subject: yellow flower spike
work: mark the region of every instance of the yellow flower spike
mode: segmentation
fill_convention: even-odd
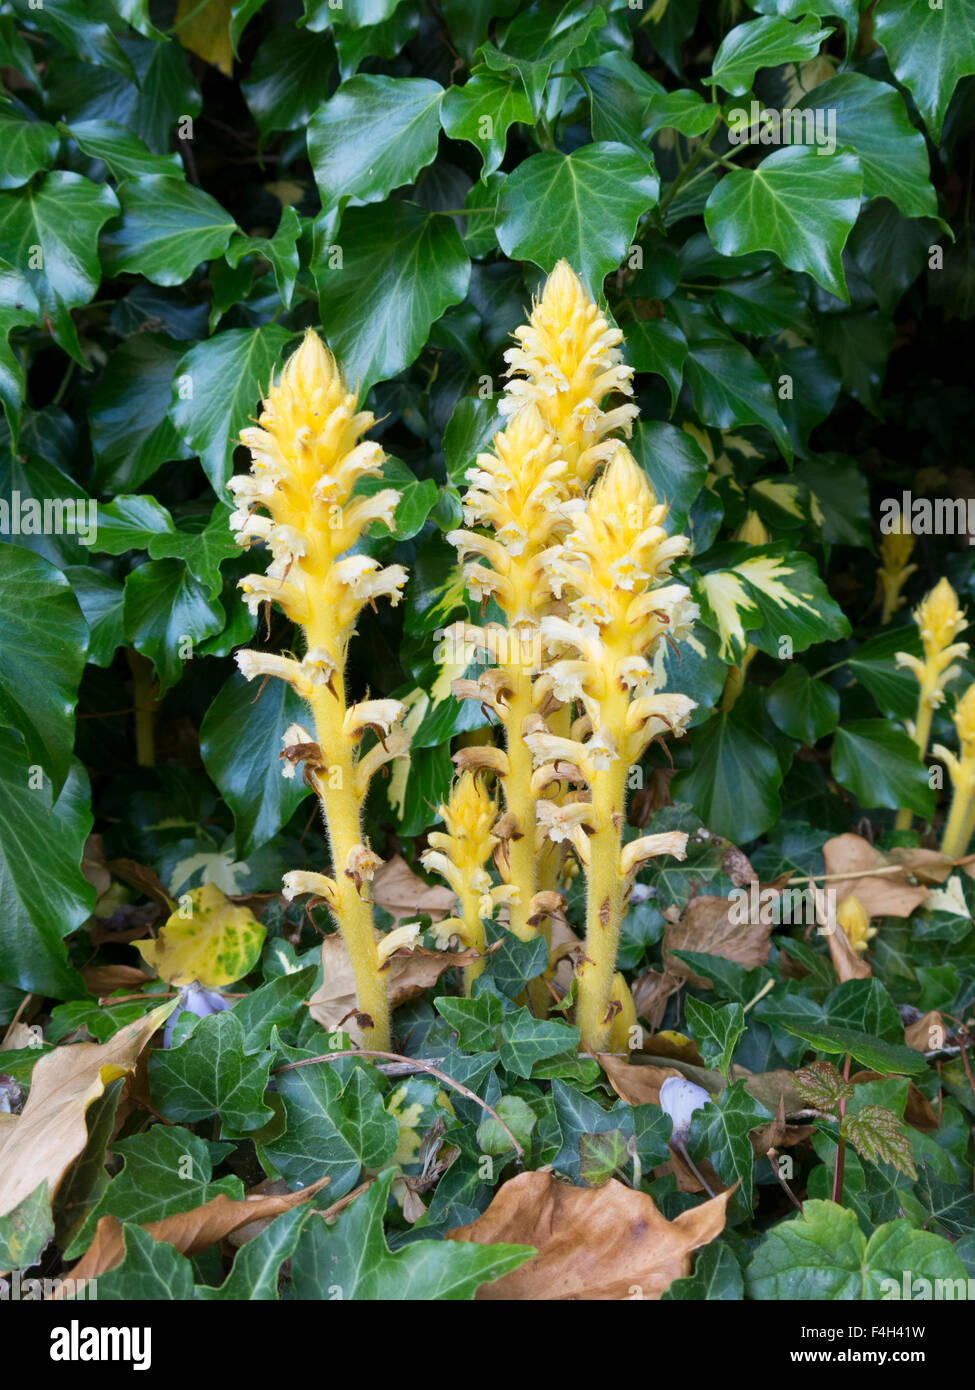
[[[912,671],[919,683],[918,711],[913,736],[923,760],[927,751],[934,710],[944,702],[944,688],[961,672],[954,662],[968,653],[968,644],[954,641],[967,624],[967,615],[949,581],[943,577],[916,608],[913,616],[920,633],[924,655],[922,661],[907,653],[899,652],[895,655],[897,664]],[[908,829],[912,818],[909,810],[900,810],[895,821],[895,829]]]
[[[499,809],[476,772],[464,771],[455,780],[448,803],[438,808],[446,828],[444,832],[433,831],[427,836],[431,847],[421,855],[421,863],[429,870],[442,876],[458,896],[459,917],[451,920],[454,930],[467,944],[483,954],[486,944],[484,927],[481,915],[485,897],[491,893],[491,879],[484,866],[499,842],[493,831]],[[483,961],[477,961],[464,968],[465,988],[468,995],[474,981],[483,971]]]
[[[942,852],[955,860],[965,854],[975,832],[975,684],[972,684],[958,702],[953,717],[959,740],[959,757],[954,757],[942,746],[936,744],[935,751],[948,765],[954,788],[951,808],[945,830],[942,845]]]
[[[853,895],[849,895],[836,908],[836,920],[844,932],[850,945],[855,952],[863,954],[867,951],[868,943],[877,933],[877,928],[871,927],[869,917],[859,899]]]
[[[605,1051],[629,1029],[628,1012],[615,969],[620,927],[634,873],[654,854],[671,853],[683,858],[686,835],[649,836],[624,850],[622,846],[627,776],[652,739],[668,733],[678,736],[685,730],[695,703],[682,694],[657,690],[652,658],[661,641],[684,639],[699,612],[685,585],[669,580],[670,565],[689,547],[685,536],[668,537],[664,524],[668,508],[658,503],[646,475],[625,446],[617,441],[610,463],[591,491],[584,508],[574,510],[572,530],[546,562],[554,593],[563,601],[567,616],[552,615],[542,618],[542,635],[558,657],[549,669],[562,697],[578,699],[587,716],[568,739],[553,733],[537,715],[524,738],[538,764],[571,764],[588,786],[591,800],[573,817],[572,834],[589,836],[576,850],[587,876],[587,925],[584,958],[579,970],[576,1020],[585,1043],[595,1051]],[[552,838],[565,838],[569,824],[564,808],[547,811],[544,823]]]
[[[622,362],[620,329],[612,327],[568,263],[560,259],[549,276],[538,300],[534,303],[528,324],[514,331],[518,345],[504,353],[509,366],[507,394],[500,407],[503,415],[514,415],[526,401],[532,401],[555,436],[578,488],[584,487],[603,458],[602,441],[621,428],[628,436],[638,408],[628,402],[604,412],[601,404],[610,393],[632,396],[632,369]]]
[[[285,775],[294,775],[294,756],[298,755],[323,807],[332,859],[332,876],[299,872],[285,875],[285,897],[314,892],[326,901],[342,933],[354,972],[361,1023],[370,1046],[388,1050],[391,1041],[388,999],[375,938],[368,885],[381,860],[363,843],[362,807],[371,777],[382,764],[407,751],[407,737],[394,727],[406,711],[397,700],[367,700],[349,707],[345,689],[346,654],[361,609],[381,595],[398,604],[408,574],[400,565],[384,567],[366,555],[348,553],[372,521],[391,525],[399,493],[385,488],[369,497],[352,496],[360,478],[381,476],[385,456],[379,444],[361,437],[375,423],[372,413],[358,410],[357,392],[349,388],[331,352],[310,329],[269,388],[257,424],[242,431],[241,440],[251,450],[252,469],[229,483],[237,505],[229,521],[240,545],[264,544],[272,556],[265,574],[249,574],[240,585],[251,608],[273,601],[304,630],[305,653],[300,661],[255,651],[238,651],[235,658],[244,677],[273,676],[286,680],[311,707],[315,739],[286,750]],[[360,758],[361,740],[371,730],[379,741]]]
[[[886,625],[897,611],[902,607],[904,602],[901,592],[905,583],[918,569],[917,565],[909,563],[915,544],[914,536],[910,531],[902,529],[884,534],[880,542],[881,565],[878,571],[878,578],[883,598],[881,624]]]

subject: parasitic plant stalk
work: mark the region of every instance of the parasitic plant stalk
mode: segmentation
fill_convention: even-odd
[[[685,536],[668,537],[664,525],[668,507],[658,503],[645,473],[623,443],[616,442],[610,463],[586,500],[568,504],[572,530],[546,563],[554,596],[564,602],[565,612],[542,618],[542,636],[555,659],[540,682],[565,703],[578,701],[583,713],[566,737],[556,734],[537,713],[525,738],[538,765],[533,781],[537,795],[554,781],[572,780],[588,789],[561,802],[539,801],[539,823],[552,840],[569,840],[587,875],[586,937],[584,959],[579,969],[576,1020],[585,1043],[595,1051],[632,1046],[628,1033],[636,1018],[632,998],[616,963],[621,922],[635,873],[648,858],[669,852],[683,858],[687,836],[679,831],[647,836],[623,844],[627,774],[656,737],[683,734],[695,703],[685,695],[663,691],[662,642],[686,639],[698,611],[685,585],[668,581],[671,563],[689,547]]]
[[[532,759],[523,739],[539,698],[533,681],[541,666],[540,619],[553,605],[545,574],[546,556],[565,532],[564,502],[581,498],[590,479],[613,447],[608,437],[619,428],[628,432],[637,408],[627,402],[605,412],[601,404],[610,393],[631,394],[631,370],[621,362],[619,329],[612,328],[567,262],[561,260],[550,274],[526,324],[514,332],[517,345],[506,352],[511,380],[499,411],[507,423],[467,476],[470,486],[464,498],[465,528],[447,537],[463,555],[480,557],[464,569],[469,589],[475,596],[493,596],[505,621],[482,628],[460,623],[454,636],[487,652],[495,666],[477,682],[456,681],[455,694],[480,700],[495,713],[505,732],[505,750],[465,750],[459,757],[460,766],[491,766],[500,776],[506,812],[497,827],[496,863],[508,889],[509,928],[522,939],[532,938],[552,907],[555,855],[538,856],[547,846],[537,831]],[[539,879],[539,862],[547,877]]]
[[[455,780],[448,802],[437,808],[447,830],[429,832],[428,839],[430,846],[420,857],[424,867],[444,878],[458,897],[458,914],[436,923],[434,929],[442,945],[454,934],[483,956],[486,946],[484,920],[492,916],[496,906],[510,899],[505,885],[493,886],[484,866],[499,842],[493,830],[498,814],[497,804],[487,791],[477,773],[465,771]],[[469,997],[473,981],[484,971],[483,959],[464,967],[465,992]]]
[[[959,757],[955,756],[941,745],[935,745],[934,751],[948,766],[954,789],[951,807],[942,842],[942,852],[954,860],[965,854],[975,832],[975,684],[972,684],[958,702],[952,717],[959,739]]]
[[[967,621],[965,610],[960,607],[956,593],[947,579],[942,578],[920,603],[913,616],[920,633],[924,653],[922,661],[908,653],[896,652],[896,663],[911,670],[920,684],[918,711],[912,734],[923,761],[927,751],[934,710],[944,702],[944,689],[960,672],[960,667],[953,664],[956,658],[964,657],[969,649],[968,644],[955,642],[955,638],[965,628]],[[912,817],[910,811],[901,809],[895,821],[895,829],[909,829]]]
[[[360,1025],[370,1046],[390,1046],[390,1017],[385,981],[380,969],[385,953],[378,948],[367,885],[382,861],[363,840],[362,809],[370,779],[380,766],[406,751],[407,737],[394,729],[405,709],[397,700],[379,699],[348,705],[345,684],[346,654],[361,608],[381,596],[398,603],[408,574],[401,565],[384,567],[367,555],[351,553],[366,526],[377,521],[391,527],[399,495],[393,488],[356,496],[355,485],[362,478],[380,476],[385,456],[379,444],[360,438],[375,423],[372,413],[358,411],[357,392],[349,389],[332,355],[311,329],[267,393],[257,425],[241,432],[253,460],[250,473],[230,480],[237,507],[230,520],[239,545],[262,541],[272,553],[266,573],[247,575],[240,586],[252,611],[273,602],[305,635],[301,659],[246,650],[236,652],[237,664],[245,678],[272,676],[286,680],[310,708],[315,734],[295,725],[284,736],[285,775],[292,775],[298,762],[321,803],[332,859],[332,875],[297,871],[284,876],[285,897],[314,893],[328,904],[347,946],[356,984]],[[360,745],[368,730],[377,738],[365,754]]]
[[[896,612],[903,608],[904,600],[901,591],[908,578],[917,571],[918,565],[909,562],[915,545],[913,533],[903,528],[883,535],[880,542],[881,565],[878,571],[878,580],[882,597],[881,625],[886,626]]]

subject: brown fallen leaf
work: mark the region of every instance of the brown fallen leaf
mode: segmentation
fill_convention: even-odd
[[[89,993],[97,998],[109,995],[114,991],[123,988],[136,992],[152,977],[136,967],[122,964],[82,966],[81,973]]]
[[[430,886],[412,871],[402,856],[396,855],[378,869],[372,881],[372,896],[375,904],[393,916],[396,925],[425,914],[436,920],[453,911],[457,901],[452,890],[444,886]]]
[[[887,851],[887,858],[893,863],[900,864],[924,885],[937,886],[943,884],[950,876],[955,862],[939,851],[917,847],[898,847]]]
[[[722,869],[736,887],[743,887],[752,882],[757,882],[758,877],[747,856],[737,847],[729,844],[722,857]]]
[[[660,1105],[659,1095],[662,1084],[670,1076],[681,1077],[685,1075],[684,1071],[667,1065],[635,1064],[610,1054],[597,1054],[596,1059],[604,1071],[612,1087],[620,1098],[632,1105],[650,1103]]]
[[[235,1200],[222,1193],[210,1201],[187,1212],[176,1214],[142,1226],[155,1241],[171,1244],[178,1251],[188,1256],[196,1254],[250,1223],[265,1222],[306,1201],[331,1180],[326,1176],[297,1192],[248,1194],[243,1199]],[[123,1226],[112,1215],[99,1219],[92,1243],[81,1259],[68,1273],[74,1281],[95,1279],[120,1263],[124,1255]]]
[[[85,1147],[88,1137],[85,1116],[88,1106],[102,1094],[107,1083],[132,1071],[142,1050],[175,1007],[174,999],[122,1028],[106,1044],[82,1043],[59,1047],[41,1057],[33,1069],[30,1093],[22,1114],[0,1131],[0,1215],[7,1214],[46,1179],[51,1198],[69,1166]]]
[[[614,1179],[597,1188],[579,1188],[559,1181],[552,1174],[536,1171],[519,1175],[501,1186],[487,1210],[471,1224],[448,1232],[448,1238],[487,1244],[506,1242],[534,1246],[538,1253],[523,1266],[478,1290],[477,1301],[658,1299],[674,1280],[690,1273],[692,1252],[715,1239],[724,1228],[729,1191],[685,1211],[669,1223],[647,1194],[631,1189]]]
[[[356,988],[349,955],[341,934],[337,932],[322,941],[323,982],[311,997],[308,1006],[312,1018],[329,1032],[342,1029],[356,1045],[363,1042],[364,1034],[356,1019]],[[391,1009],[395,1008],[429,989],[447,970],[462,967],[479,959],[479,952],[470,948],[455,952],[417,948],[393,952],[385,967]],[[376,932],[376,939],[381,941],[383,933]],[[490,949],[499,949],[500,942]]]
[[[88,836],[85,842],[80,868],[83,875],[96,889],[98,898],[103,897],[111,887],[111,875],[105,865],[102,847],[102,835],[94,834]]]
[[[690,899],[678,923],[668,923],[663,936],[663,963],[668,973],[683,980],[689,980],[699,988],[712,989],[712,981],[697,975],[673,953],[678,950],[691,951],[716,955],[750,968],[766,964],[769,954],[772,923],[740,923],[731,919],[730,912],[732,905],[727,897],[704,895]]]
[[[858,835],[847,833],[831,838],[823,847],[826,873],[829,877],[829,887],[835,891],[838,902],[851,895],[856,896],[870,917],[886,916],[907,917],[927,899],[928,890],[921,885],[911,883],[907,869],[901,866],[893,867],[889,858]],[[885,873],[871,873],[867,871],[885,869]]]
[[[826,934],[827,944],[837,980],[841,984],[851,979],[868,978],[872,976],[872,970],[868,961],[854,950],[843,928],[837,923],[832,931]]]
[[[929,1011],[905,1028],[905,1042],[909,1047],[924,1053],[936,1050],[942,1046],[950,1031],[939,1011]]]
[[[153,870],[129,858],[121,858],[107,861],[105,867],[115,877],[120,879],[131,887],[151,898],[168,912],[172,912],[176,906],[159,877]]]
[[[682,981],[665,971],[660,973],[648,968],[632,984],[631,990],[638,1017],[646,1020],[652,1030],[656,1030],[663,1020],[670,997],[682,987]]]
[[[641,1051],[660,1057],[688,1063],[695,1066],[704,1067],[705,1063],[699,1052],[697,1045],[693,1040],[674,1030],[667,1030],[653,1034],[644,1041]]]
[[[37,1046],[40,1041],[40,1032],[35,1030],[36,1026],[32,1026],[15,1020],[7,1028],[0,1041],[0,1051],[13,1051]]]

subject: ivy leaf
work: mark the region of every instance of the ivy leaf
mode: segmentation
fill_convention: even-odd
[[[272,1055],[246,1056],[243,1049],[244,1037],[243,1026],[231,1009],[202,1018],[188,1038],[177,1047],[153,1052],[149,1062],[150,1086],[154,1104],[167,1119],[191,1123],[219,1114],[222,1126],[231,1131],[258,1130],[273,1114],[263,1099],[268,1083]]]
[[[291,724],[307,718],[306,705],[284,681],[272,681],[258,692],[237,672],[232,673],[211,704],[200,727],[200,748],[204,765],[234,815],[236,852],[240,860],[246,860],[285,826],[310,790],[299,777],[285,779],[279,759],[282,735]]]
[[[748,1296],[760,1300],[872,1300],[899,1295],[905,1280],[909,1288],[913,1279],[966,1279],[964,1267],[947,1240],[931,1233],[917,1230],[904,1218],[879,1226],[868,1240],[860,1230],[856,1212],[828,1201],[807,1199],[800,1217],[779,1222],[764,1238],[748,1268],[746,1278]]]
[[[120,227],[103,235],[101,250],[106,274],[138,273],[160,286],[175,286],[187,281],[199,264],[224,254],[236,226],[234,220],[213,197],[195,186],[161,175],[151,175],[123,184],[118,191],[124,220]]]
[[[671,128],[689,138],[701,137],[710,130],[715,118],[715,111],[713,106],[705,102],[699,93],[687,88],[672,92],[663,92],[650,98],[647,122],[643,133],[650,140],[660,129]]]
[[[627,1160],[627,1138],[620,1129],[614,1129],[595,1134],[581,1134],[579,1141],[579,1175],[581,1183],[590,1187],[603,1186]]]
[[[70,964],[63,938],[82,925],[95,907],[95,890],[79,870],[85,842],[93,823],[87,778],[80,763],[75,763],[57,798],[53,798],[50,781],[45,778],[42,789],[31,790],[31,759],[17,735],[0,729],[0,899],[4,904],[4,925],[0,940],[0,982],[54,998],[77,998],[86,992],[80,976]]]
[[[123,620],[123,586],[116,580],[91,566],[66,566],[64,573],[69,582],[89,629],[88,664],[104,668],[110,666],[117,650],[124,643]]]
[[[116,180],[135,179],[156,175],[183,180],[184,176],[182,161],[176,152],[161,155],[152,153],[141,139],[124,125],[110,120],[94,119],[59,125],[60,130],[74,140],[84,155],[103,162]]]
[[[773,251],[786,267],[809,274],[829,292],[849,302],[842,261],[842,250],[859,213],[863,181],[857,156],[848,153],[828,155],[802,145],[786,147],[766,157],[756,169],[730,169],[709,195],[705,210],[705,222],[712,241],[720,253],[730,256],[765,250]]]
[[[235,268],[244,255],[257,253],[270,264],[278,292],[286,308],[290,308],[295,284],[300,264],[297,243],[301,230],[300,220],[293,207],[284,207],[282,212],[278,227],[272,238],[256,237],[242,237],[233,241],[226,252],[227,263]]]
[[[533,123],[532,109],[520,85],[516,86],[512,77],[489,72],[474,74],[464,85],[449,87],[444,98],[441,116],[444,131],[453,139],[468,141],[480,151],[483,163],[481,175],[482,181],[499,168],[504,157],[508,131],[512,124],[521,123],[529,125]]]
[[[938,217],[938,199],[930,180],[930,167],[925,136],[912,125],[901,95],[888,84],[856,72],[844,72],[822,83],[800,101],[799,110],[820,108],[835,113],[837,147],[850,146],[858,156],[863,179],[863,195],[865,199],[888,198],[907,217]]]
[[[801,1097],[810,1107],[829,1113],[837,1112],[841,1101],[850,1099],[854,1094],[854,1088],[830,1062],[816,1060],[796,1071],[793,1078],[794,1084]]]
[[[502,1096],[493,1107],[526,1152],[530,1149],[531,1136],[537,1122],[536,1116],[527,1102],[517,1096]],[[497,1157],[513,1152],[511,1138],[493,1116],[486,1116],[476,1130],[477,1144],[483,1153]]]
[[[687,1022],[693,1038],[705,1062],[724,1073],[728,1072],[733,1054],[745,1030],[744,1012],[741,1004],[733,1003],[717,1007],[689,996],[686,1002]]]
[[[744,1289],[741,1269],[734,1255],[726,1244],[719,1240],[712,1242],[697,1252],[693,1274],[673,1281],[661,1296],[662,1301],[739,1301],[743,1299]]]
[[[895,76],[910,92],[934,140],[940,140],[943,122],[954,90],[962,78],[975,72],[975,0],[952,0],[938,8],[927,5],[905,7],[896,0],[878,0],[873,16],[875,38],[884,48]]]
[[[112,69],[126,77],[132,77],[132,66],[108,24],[101,19],[92,18],[83,0],[44,0],[42,5],[32,4],[30,0],[11,0],[12,6],[19,19],[43,35],[52,37],[69,52],[95,67],[104,66]]]
[[[474,466],[477,454],[486,449],[502,423],[498,415],[496,397],[490,396],[485,398],[465,396],[458,401],[444,432],[442,445],[449,479],[455,487],[462,489],[467,486],[466,471]]]
[[[93,392],[89,416],[93,451],[95,456],[94,487],[121,493],[138,487],[152,477],[164,463],[191,457],[193,452],[181,439],[168,415],[172,386],[184,351],[169,339],[154,333],[138,333],[121,344],[110,356],[99,384]]]
[[[333,1065],[321,1063],[278,1073],[276,1079],[287,1123],[285,1133],[259,1146],[259,1155],[293,1186],[299,1183],[306,1185],[327,1173],[332,1178],[328,1190],[330,1199],[337,1200],[357,1184],[363,1166],[376,1170],[390,1161],[399,1141],[399,1126],[395,1116],[387,1112],[373,1072],[355,1064],[346,1080]],[[280,1054],[288,1061],[299,1060],[308,1054],[284,1047]]]
[[[504,1015],[501,1025],[501,1038],[499,1052],[502,1065],[512,1074],[526,1079],[531,1075],[533,1067],[543,1061],[569,1051],[575,1052],[579,1045],[579,1029],[559,1021],[534,1018],[526,1007]]]
[[[351,77],[313,114],[307,132],[309,155],[324,210],[352,197],[365,204],[383,201],[393,189],[412,184],[420,170],[436,159],[441,106],[445,93],[440,84],[424,78],[399,78],[371,74]]]
[[[277,1301],[281,1265],[294,1254],[303,1228],[314,1211],[308,1205],[302,1204],[280,1214],[237,1250],[229,1275],[220,1287],[198,1286],[194,1296],[200,1300],[233,1301]]]
[[[290,26],[274,28],[265,35],[241,84],[248,107],[262,135],[266,136],[275,131],[301,130],[307,127],[310,116],[329,95],[334,64],[334,46],[329,36]]]
[[[241,553],[229,524],[230,508],[224,502],[218,502],[211,515],[185,519],[178,527],[170,526],[148,539],[148,551],[152,559],[178,558],[183,560],[191,574],[202,583],[211,598],[216,598],[222,590],[223,582],[220,567],[225,560]]]
[[[855,795],[863,808],[885,807],[891,809],[907,808],[928,819],[934,814],[936,797],[928,782],[927,770],[919,758],[917,746],[905,732],[885,719],[849,720],[835,731],[831,769],[836,780]]]
[[[25,1269],[36,1264],[54,1235],[54,1227],[48,1181],[46,1177],[33,1192],[0,1218],[0,1263],[8,1271]]]
[[[917,1179],[917,1170],[912,1157],[909,1137],[902,1120],[890,1110],[878,1105],[865,1105],[854,1115],[845,1118],[843,1126],[848,1139],[860,1156],[875,1162],[884,1161],[912,1179]]]
[[[320,967],[316,964],[281,975],[255,990],[234,1005],[234,1011],[244,1030],[244,1052],[249,1053],[259,1052],[270,1045],[274,1028],[290,1026],[301,1016],[301,1002],[313,991]]]
[[[178,682],[182,673],[183,660],[202,639],[221,631],[225,622],[225,614],[219,602],[209,598],[205,587],[190,575],[182,562],[172,559],[145,562],[127,575],[123,601],[123,624],[127,642],[152,661],[162,694]]]
[[[835,729],[838,723],[840,703],[838,693],[823,681],[813,679],[805,668],[793,662],[785,674],[768,689],[767,708],[771,719],[785,734],[810,747]]]
[[[0,237],[8,262],[30,280],[42,313],[51,319],[59,344],[79,362],[85,363],[69,311],[91,301],[102,275],[97,252],[99,230],[118,210],[118,200],[108,185],[97,185],[79,175],[55,170],[22,190],[0,194]]]
[[[801,551],[792,551],[785,542],[746,549],[740,546],[719,547],[708,555],[709,572],[693,581],[694,594],[701,606],[702,620],[720,636],[720,656],[727,661],[740,660],[749,641],[772,656],[779,657],[779,640],[789,637],[792,651],[798,653],[819,642],[843,637],[849,634],[849,623],[821,580],[812,557]]]
[[[434,1001],[435,1008],[453,1029],[457,1032],[459,1045],[463,1051],[471,1053],[493,1051],[497,1043],[498,1028],[502,1020],[504,1009],[502,1002],[495,994],[486,992],[474,998],[442,997]]]
[[[88,644],[87,625],[65,575],[47,560],[20,546],[0,542],[0,586],[5,598],[0,620],[0,727],[15,729],[22,735],[30,762],[40,766],[56,794],[63,785],[71,763],[74,737],[73,714]]]
[[[663,319],[636,320],[626,327],[626,358],[636,371],[659,374],[666,382],[670,392],[672,410],[676,405],[683,378],[683,366],[688,353],[687,341],[677,325]]]
[[[0,258],[0,396],[11,435],[11,449],[15,453],[18,445],[19,417],[23,402],[25,378],[23,363],[9,343],[9,334],[14,329],[28,326],[36,320],[40,312],[37,298],[27,278]]]
[[[192,1262],[165,1241],[156,1241],[140,1225],[126,1224],[122,1230],[124,1256],[121,1262],[97,1277],[98,1299],[107,1301],[148,1300],[185,1301],[193,1298],[194,1277]]]
[[[779,819],[782,805],[778,790],[782,780],[782,770],[774,750],[733,708],[729,711],[719,711],[689,734],[691,767],[677,774],[670,787],[675,799],[690,802],[712,832],[744,843],[764,833]]]
[[[459,302],[466,296],[470,275],[470,263],[455,226],[449,218],[433,215],[411,202],[393,201],[381,207],[349,208],[342,220],[342,265],[332,268],[326,258],[312,265],[319,292],[320,314],[332,349],[343,362],[350,378],[358,379],[363,395],[376,381],[388,380],[413,362],[426,341],[430,328],[448,306]]]
[[[123,1169],[108,1183],[103,1195],[68,1248],[68,1259],[80,1256],[90,1243],[99,1220],[107,1214],[121,1222],[144,1225],[199,1206],[223,1193],[237,1201],[245,1195],[240,1178],[229,1176],[216,1181],[212,1179],[212,1154],[208,1142],[181,1126],[158,1124],[146,1132],[113,1142],[113,1151],[121,1154],[124,1161]],[[214,1145],[218,1153],[230,1151],[228,1145]]]
[[[198,982],[208,989],[218,989],[241,979],[251,971],[259,958],[265,935],[265,928],[246,907],[232,905],[218,886],[211,882],[182,894],[179,906],[162,926],[156,938],[134,943],[146,963],[167,983],[179,987]]]
[[[340,1298],[344,1301],[472,1300],[478,1288],[519,1267],[536,1252],[532,1247],[499,1244],[485,1245],[459,1241],[417,1241],[394,1253],[389,1250],[383,1229],[383,1217],[394,1175],[392,1170],[382,1175],[329,1226],[319,1220],[306,1225],[291,1264],[296,1297],[311,1300]]]
[[[752,86],[755,74],[760,69],[776,67],[789,62],[798,63],[816,56],[824,40],[835,31],[831,28],[821,28],[815,15],[805,14],[797,24],[781,16],[769,16],[739,24],[724,37],[714,57],[711,76],[703,79],[704,85],[718,85],[730,94],[738,96],[746,94]]]
[[[55,162],[59,147],[58,133],[51,125],[36,119],[30,119],[11,103],[5,102],[0,106],[0,139],[4,152],[4,162],[0,174],[0,189],[11,189],[20,187],[29,181],[37,171],[48,168]]]
[[[662,421],[635,421],[630,448],[635,457],[647,473],[657,499],[668,504],[669,511],[664,524],[670,535],[683,531],[691,508],[704,487],[708,468],[707,459],[695,440],[685,431]]]
[[[904,1075],[918,1075],[928,1071],[928,1064],[923,1055],[904,1045],[881,1041],[868,1034],[852,1029],[815,1023],[800,1027],[783,1019],[780,1025],[788,1032],[804,1040],[817,1050],[832,1054],[848,1053],[866,1068],[882,1073],[893,1072]]]
[[[742,425],[760,425],[768,430],[786,459],[791,462],[793,455],[791,440],[776,406],[770,382],[758,362],[743,345],[728,338],[695,341],[685,363],[685,377],[692,396],[695,411],[704,424],[723,430]]]
[[[693,1114],[687,1144],[689,1153],[696,1159],[707,1158],[724,1182],[730,1185],[740,1180],[741,1185],[734,1199],[747,1213],[751,1213],[754,1155],[750,1139],[750,1131],[771,1118],[770,1111],[747,1092],[743,1081],[738,1080],[718,1098],[709,1102]]]
[[[597,294],[607,273],[619,266],[632,242],[640,216],[658,203],[659,181],[648,159],[615,142],[594,142],[568,155],[541,152],[525,160],[506,180],[500,193],[496,231],[502,250],[513,259],[530,260],[548,272],[562,256],[567,259],[593,293]]]
[[[199,456],[217,496],[222,497],[231,472],[231,461],[241,428],[251,419],[260,397],[293,334],[276,324],[265,324],[255,328],[237,328],[224,331],[190,349],[178,364],[169,416],[180,435]]]
[[[913,626],[899,627],[880,632],[858,646],[846,662],[850,671],[872,696],[882,713],[894,719],[914,719],[917,710],[918,690],[916,679],[910,671],[896,664],[896,653],[902,650],[921,658],[922,650],[919,636]]]
[[[561,1080],[557,1079],[552,1082],[551,1094],[561,1134],[561,1148],[552,1161],[552,1167],[575,1182],[579,1181],[580,1142],[583,1135],[593,1136],[611,1130],[620,1130],[627,1140],[634,1132],[634,1116],[637,1110],[621,1100],[606,1111],[595,1101]]]

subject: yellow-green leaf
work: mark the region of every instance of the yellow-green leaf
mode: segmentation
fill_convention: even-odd
[[[181,986],[197,981],[206,988],[218,988],[237,981],[249,972],[257,961],[265,936],[265,929],[247,908],[232,905],[219,888],[210,882],[185,894],[155,940],[134,943],[147,963],[170,985]]]

